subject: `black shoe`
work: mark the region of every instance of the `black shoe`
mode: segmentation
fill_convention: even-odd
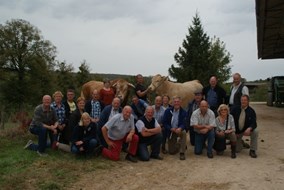
[[[127,154],[125,158],[126,160],[136,163],[137,161],[137,159],[133,156],[129,154]]]
[[[248,149],[250,148],[250,145],[243,140],[242,139],[243,148]]]
[[[257,156],[254,150],[250,150],[249,155],[253,158],[257,158]]]
[[[236,153],[235,152],[231,152],[231,158],[234,158],[232,159],[236,158]]]
[[[99,156],[101,154],[104,147],[105,146],[100,145],[99,146],[95,148],[94,153],[95,156]]]
[[[207,157],[211,159],[213,158],[213,154],[211,153],[207,153]]]
[[[162,152],[163,154],[167,154],[169,152],[164,148],[162,148]]]
[[[150,158],[159,160],[163,160],[163,156],[162,158],[159,154],[158,156],[150,156]]]
[[[184,153],[180,153],[180,160],[185,160],[185,154]]]

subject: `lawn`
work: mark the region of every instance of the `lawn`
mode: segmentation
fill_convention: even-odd
[[[66,189],[78,180],[75,179],[80,178],[81,174],[85,174],[89,172],[93,172],[97,170],[101,170],[109,168],[112,164],[108,160],[100,158],[91,158],[79,157],[72,154],[48,149],[46,153],[50,154],[46,157],[39,157],[36,152],[28,150],[24,150],[23,147],[29,139],[36,141],[35,137],[29,133],[18,128],[15,127],[0,131],[0,172],[0,185],[1,189]]]

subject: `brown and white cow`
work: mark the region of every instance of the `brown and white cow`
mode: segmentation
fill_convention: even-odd
[[[157,95],[162,95],[167,94],[171,99],[173,96],[177,96],[181,97],[182,101],[182,107],[185,108],[189,105],[187,104],[194,99],[194,93],[197,91],[202,91],[203,87],[199,81],[197,80],[190,81],[182,83],[176,83],[168,81],[168,77],[158,74],[152,77],[152,81],[148,88],[152,91],[155,91]]]
[[[115,96],[120,98],[122,101],[121,105],[126,105],[129,93],[129,87],[135,88],[136,87],[132,84],[123,79],[116,79],[111,81],[110,80],[111,87],[115,89],[113,90],[116,92]],[[99,81],[95,81],[93,80],[83,84],[81,91],[81,96],[85,98],[86,100],[90,100],[92,97],[92,93],[95,89],[99,92],[104,86],[103,82]]]

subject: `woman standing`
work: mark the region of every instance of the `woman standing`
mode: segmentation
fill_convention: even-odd
[[[226,139],[229,139],[231,144],[231,158],[236,158],[236,140],[234,119],[232,115],[229,114],[229,108],[227,105],[223,104],[221,104],[218,109],[217,112],[218,112],[218,116],[216,118],[216,129],[215,140],[215,144],[216,146],[216,142],[222,142],[226,147]],[[217,149],[217,155],[222,155],[224,151],[224,150]]]
[[[101,102],[103,103],[104,107],[111,104],[113,99],[114,99],[115,95],[115,94],[114,90],[110,87],[111,85],[110,86],[110,82],[107,78],[105,81],[104,79],[104,87],[101,89],[99,93]]]

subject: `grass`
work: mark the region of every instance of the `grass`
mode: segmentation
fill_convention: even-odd
[[[47,150],[49,156],[45,157],[40,157],[33,151],[22,149],[26,142],[30,139],[36,140],[34,136],[17,128],[8,128],[10,129],[0,131],[0,172],[0,185],[1,189],[54,189],[67,189],[83,175],[87,174],[89,172],[106,169],[112,166],[110,161],[100,158],[79,158],[70,153],[67,153],[59,151]]]

